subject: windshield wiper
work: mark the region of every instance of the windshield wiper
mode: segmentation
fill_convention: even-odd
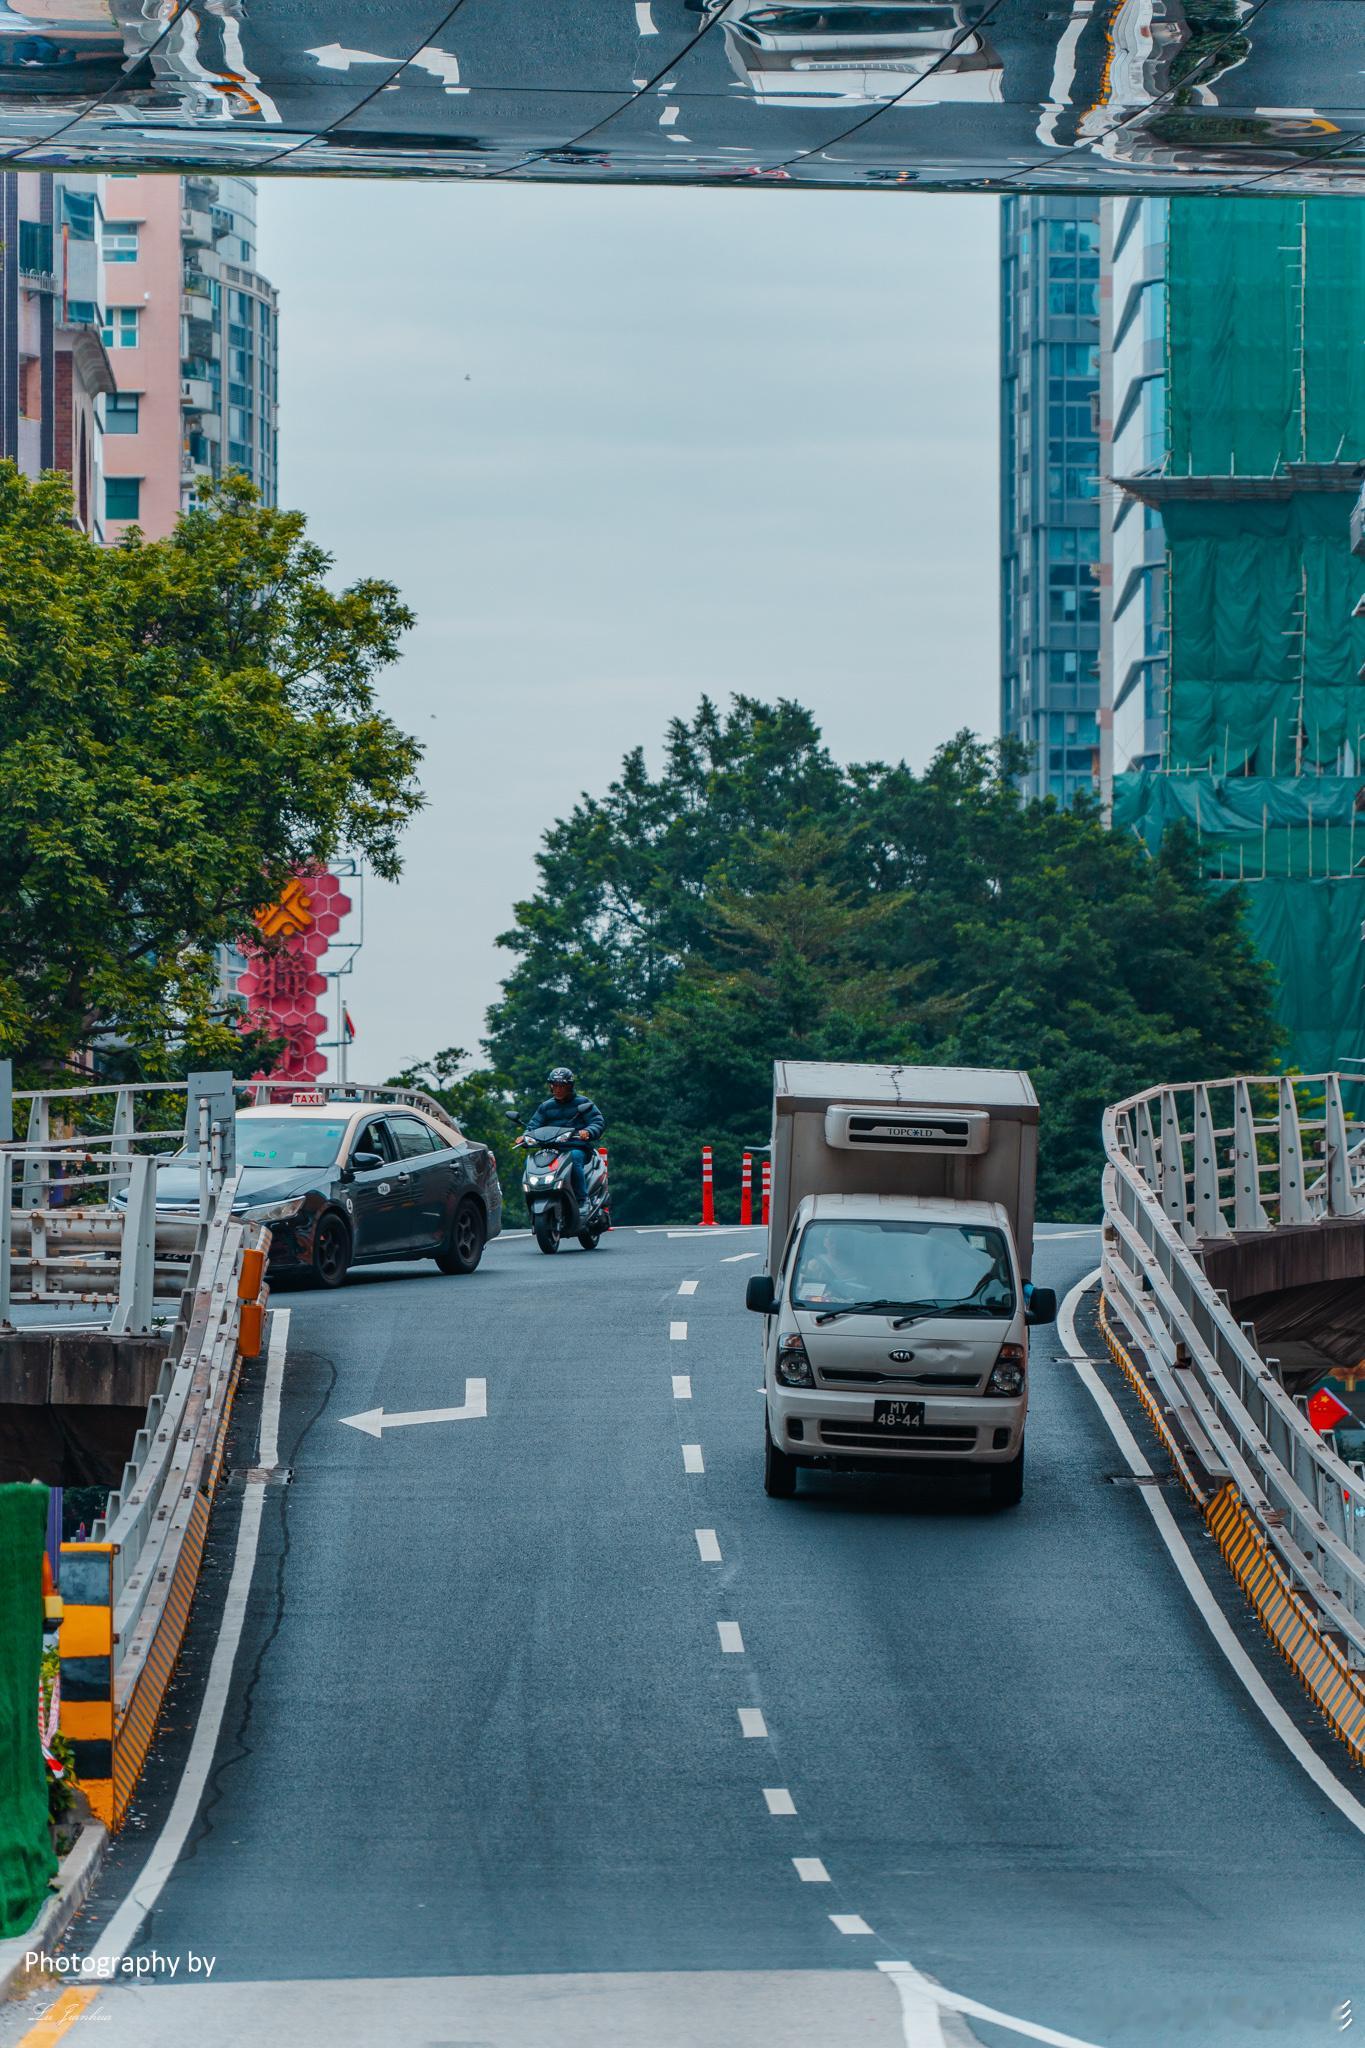
[[[816,1324],[824,1324],[850,1314],[896,1313],[898,1317],[895,1327],[903,1327],[903,1321],[913,1320],[916,1313],[934,1313],[938,1304],[930,1302],[909,1302],[892,1299],[876,1299],[850,1303],[822,1311],[815,1316]]]

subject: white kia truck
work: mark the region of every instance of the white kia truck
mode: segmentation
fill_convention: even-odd
[[[996,1505],[1014,1505],[1022,1497],[1030,1326],[1055,1320],[1055,1294],[1030,1285],[1038,1127],[1038,1102],[1027,1074],[1013,1071],[778,1061],[774,1070],[771,1202],[767,1270],[748,1282],[747,1306],[763,1316],[766,1390],[765,1491],[789,1498],[802,1466],[884,1470],[920,1465],[981,1467]]]

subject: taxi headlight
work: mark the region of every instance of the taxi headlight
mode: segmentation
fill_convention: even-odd
[[[297,1215],[305,1205],[306,1197],[299,1196],[294,1198],[265,1205],[250,1205],[242,1212],[246,1219],[258,1223],[270,1223],[284,1221]]]

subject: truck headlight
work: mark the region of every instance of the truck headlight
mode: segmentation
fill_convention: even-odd
[[[813,1388],[814,1381],[803,1339],[797,1332],[780,1337],[774,1375],[780,1385]]]
[[[1015,1397],[1023,1390],[1026,1367],[1026,1350],[1021,1344],[1005,1343],[1001,1347],[987,1383],[985,1391],[988,1396]]]

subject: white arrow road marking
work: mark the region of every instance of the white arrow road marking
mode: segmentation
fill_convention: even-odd
[[[482,1378],[467,1378],[465,1384],[465,1402],[460,1406],[388,1414],[381,1408],[341,1419],[343,1423],[375,1438],[380,1438],[383,1430],[420,1424],[471,1419],[485,1419],[487,1415],[487,1381]]]
[[[309,49],[305,53],[315,59],[321,67],[345,72],[354,65],[377,64],[391,67],[400,64],[404,60],[346,48],[336,43],[330,45]]]

